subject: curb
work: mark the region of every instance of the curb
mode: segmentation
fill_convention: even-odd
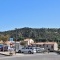
[[[17,54],[15,55],[16,54],[11,54],[7,53],[9,54],[4,53],[0,53],[0,55],[9,56],[22,56],[22,54]]]
[[[8,56],[12,56],[11,55],[0,53],[0,55]]]

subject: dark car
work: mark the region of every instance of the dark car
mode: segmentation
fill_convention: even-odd
[[[60,51],[56,51],[56,53],[60,55]]]
[[[1,43],[0,46],[0,52],[2,49],[3,45]]]
[[[7,51],[8,50],[8,46],[6,45],[0,44],[0,51]]]

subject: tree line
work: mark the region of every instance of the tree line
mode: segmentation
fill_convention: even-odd
[[[0,32],[0,40],[7,41],[5,40],[9,40],[9,38],[13,38],[15,40],[20,41],[25,39],[26,38],[31,38],[36,42],[47,42],[45,41],[53,42],[51,41],[56,42],[58,42],[60,48],[60,28],[32,28],[24,27],[26,28],[22,28],[8,31]]]
[[[17,40],[22,40],[26,38],[31,38],[35,41],[37,42],[40,41],[44,41],[42,42],[49,41],[56,41],[56,42],[60,41],[60,28],[32,28],[24,27],[26,28],[22,28],[9,31],[0,32],[0,38],[4,36],[6,37],[7,35],[10,39],[10,37],[14,38],[14,41],[17,37]]]

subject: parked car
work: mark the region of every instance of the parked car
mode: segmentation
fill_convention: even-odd
[[[40,52],[44,53],[45,52],[47,51],[43,48],[40,48]]]
[[[6,45],[0,44],[0,51],[4,51],[8,51],[8,46]],[[3,49],[4,49],[5,50],[3,50]]]
[[[33,47],[36,49],[36,53],[46,52],[45,51],[45,49],[43,48],[37,47]]]
[[[3,45],[1,43],[0,46],[0,52],[2,49]]]
[[[18,53],[23,53],[25,48],[20,48],[18,51]]]
[[[55,51],[56,53],[60,55],[60,51]]]
[[[40,53],[41,52],[40,47],[36,47],[36,53]]]
[[[22,49],[18,51],[22,53],[27,53],[31,54],[36,53],[36,49],[32,47],[24,47],[26,48],[22,48]]]

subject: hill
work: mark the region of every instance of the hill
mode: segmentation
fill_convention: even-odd
[[[15,41],[16,37],[18,41],[19,40],[26,38],[31,38],[35,40],[36,41],[44,41],[42,42],[47,41],[58,41],[59,40],[60,42],[60,28],[32,28],[24,27],[26,28],[22,28],[8,31],[0,32],[0,36],[3,35],[9,35],[9,37],[13,37]]]

